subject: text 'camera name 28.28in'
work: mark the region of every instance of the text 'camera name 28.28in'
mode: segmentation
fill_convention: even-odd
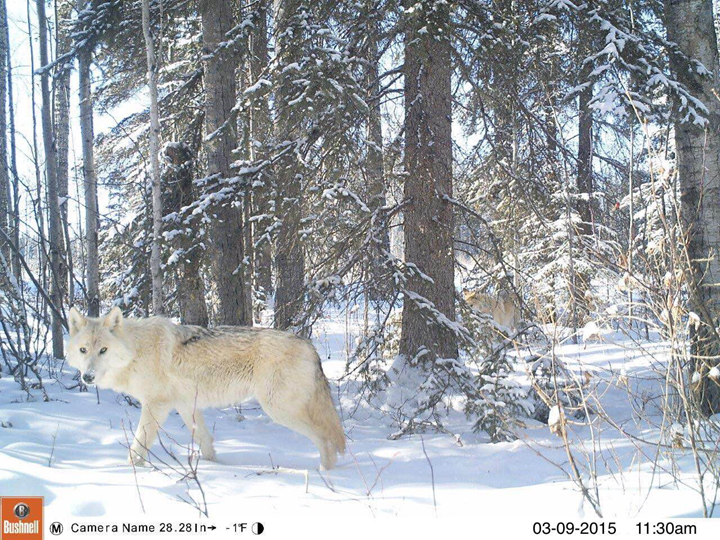
[[[161,523],[126,523],[94,524],[72,523],[70,527],[71,532],[78,534],[111,534],[115,533],[138,534],[158,533],[163,534],[187,534],[210,533],[216,530],[227,530],[237,533],[251,533],[258,536],[264,532],[265,526],[259,522],[235,523],[225,527],[218,527],[213,524],[209,525],[201,523],[184,522],[180,523],[163,522]],[[61,523],[53,524],[55,529],[52,534],[61,534],[63,528]]]

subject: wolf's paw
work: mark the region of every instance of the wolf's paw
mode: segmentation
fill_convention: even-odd
[[[205,460],[212,461],[216,461],[216,453],[213,447],[207,450],[202,450],[202,456]]]
[[[137,467],[144,467],[149,466],[145,458],[132,450],[128,457],[128,463]]]

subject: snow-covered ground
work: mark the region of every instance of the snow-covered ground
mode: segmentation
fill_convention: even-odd
[[[0,495],[44,495],[46,522],[110,523],[120,521],[213,523],[227,532],[231,523],[263,521],[289,527],[294,519],[341,522],[358,526],[374,518],[392,517],[417,523],[436,516],[444,524],[474,517],[528,522],[543,521],[599,519],[561,468],[569,469],[563,442],[545,426],[532,421],[515,442],[490,444],[485,435],[472,433],[470,424],[460,413],[448,419],[448,428],[460,436],[461,444],[447,434],[426,433],[389,441],[388,436],[396,430],[387,419],[365,407],[358,407],[348,384],[341,384],[337,392],[350,448],[335,471],[318,471],[318,452],[307,439],[271,422],[252,401],[242,407],[243,420],[233,408],[206,411],[207,424],[214,432],[218,462],[199,461],[198,476],[202,494],[196,482],[183,476],[188,460],[190,436],[176,412],[166,422],[161,438],[178,462],[156,443],[152,467],[134,470],[127,462],[127,443],[141,411],[110,390],[86,392],[69,391],[55,381],[45,380],[51,401],[29,400],[10,377],[0,378]],[[619,521],[701,516],[701,501],[694,489],[691,455],[679,450],[676,455],[685,483],[673,481],[669,474],[654,466],[655,447],[637,443],[605,425],[600,432],[597,466],[603,518]],[[579,370],[593,372],[593,385],[617,376],[623,368],[631,385],[653,376],[652,365],[662,353],[663,344],[646,343],[654,358],[643,353],[636,344],[617,335],[609,342],[562,346],[557,352]],[[315,341],[330,380],[341,377],[345,361],[346,324],[327,320]],[[603,389],[603,402],[613,419],[631,432],[652,440],[658,436],[649,426],[634,423],[631,399],[617,387]],[[591,444],[589,429],[574,427],[574,443]],[[201,516],[195,507],[206,504],[208,517]],[[71,383],[72,370],[66,368],[64,383]]]

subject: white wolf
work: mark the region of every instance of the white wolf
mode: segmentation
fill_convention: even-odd
[[[71,366],[80,370],[84,382],[128,393],[142,402],[142,411],[129,458],[142,465],[161,425],[174,407],[194,435],[205,458],[214,460],[213,440],[205,425],[201,410],[207,407],[226,407],[254,396],[271,419],[309,438],[319,448],[323,469],[335,466],[337,454],[345,451],[345,436],[316,350],[309,341],[289,333],[270,329],[225,326],[207,329],[198,326],[178,325],[165,318],[155,317],[144,319],[125,318],[117,307],[101,318],[85,317],[74,308],[69,313],[70,336],[66,355]]]

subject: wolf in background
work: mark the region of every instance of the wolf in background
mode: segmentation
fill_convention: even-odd
[[[230,406],[254,397],[271,419],[309,438],[319,449],[323,469],[334,467],[338,453],[345,452],[345,437],[318,354],[309,341],[287,332],[263,328],[221,326],[212,328],[176,324],[162,316],[142,319],[125,318],[117,306],[105,316],[98,318],[85,317],[73,307],[69,314],[70,335],[66,354],[70,365],[80,370],[84,382],[131,395],[142,403],[141,416],[130,451],[130,459],[137,464],[143,464],[160,428],[172,409],[176,409],[189,429],[194,432],[203,456],[211,461],[215,456],[212,437],[205,424],[202,413],[203,408]]]
[[[491,316],[496,323],[511,330],[515,330],[519,327],[520,321],[520,313],[511,295],[505,291],[501,291],[493,296],[478,291],[468,290],[464,290],[464,296],[465,300],[471,308],[477,311]]]

